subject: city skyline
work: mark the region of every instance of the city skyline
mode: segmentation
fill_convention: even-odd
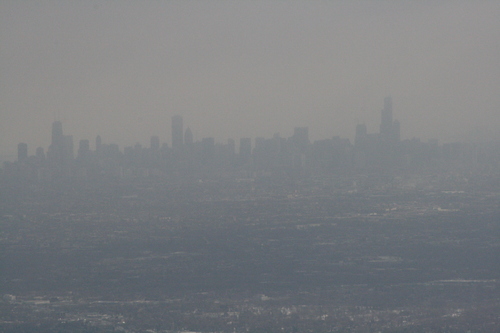
[[[369,132],[377,132],[379,128],[380,99],[391,94],[394,100],[394,111],[402,125],[403,140],[419,137],[423,140],[435,138],[442,142],[498,139],[500,135],[499,48],[498,40],[500,4],[493,2],[443,1],[438,3],[350,2],[229,3],[224,2],[194,3],[189,2],[143,3],[128,1],[117,3],[67,3],[49,0],[41,3],[5,2],[0,3],[0,29],[2,85],[0,91],[0,154],[15,154],[16,144],[25,140],[29,147],[36,145],[48,146],[51,139],[45,132],[54,120],[60,120],[77,141],[106,133],[105,142],[118,142],[123,147],[148,142],[151,135],[157,135],[162,142],[170,142],[170,117],[178,113],[189,126],[196,140],[206,137],[218,138],[269,137],[278,132],[285,137],[292,135],[294,127],[308,127],[313,141],[336,135],[354,140],[353,128],[359,123],[365,123]]]
[[[78,141],[78,149],[82,151],[82,144],[85,150],[90,151],[90,141],[94,142],[94,151],[98,151],[102,144],[108,144],[116,145],[120,150],[139,145],[142,147],[154,150],[165,149],[166,146],[175,153],[181,152],[187,145],[195,143],[201,143],[207,139],[213,140],[213,144],[227,144],[229,140],[234,142],[234,138],[223,139],[212,136],[194,139],[193,134],[189,126],[184,127],[184,121],[181,115],[176,114],[171,117],[171,123],[170,140],[162,141],[158,135],[150,135],[149,142],[149,146],[143,142],[137,142],[133,145],[125,146],[115,142],[103,142],[101,134],[99,134],[92,140],[88,138],[84,138],[75,141],[72,134],[63,134],[63,124],[60,120],[56,120],[52,123],[51,138],[50,144],[47,148],[40,145],[36,146],[33,154],[30,154],[29,145],[25,142],[18,143],[17,148],[17,160],[21,161],[30,156],[36,155],[46,150],[48,155],[52,155],[54,159],[61,159],[64,151],[71,151],[72,156],[74,153],[74,147]],[[347,138],[353,146],[355,145],[359,135],[358,131],[360,124],[364,129],[364,135],[376,135],[384,143],[396,143],[400,141],[400,124],[398,119],[393,119],[392,101],[392,97],[386,96],[384,100],[383,108],[380,112],[380,119],[379,132],[368,132],[365,123],[358,124],[353,131],[354,141]],[[265,137],[259,136],[241,137],[235,138],[240,141],[240,149],[236,150],[239,154],[242,146],[246,147],[242,150],[250,149],[249,154],[255,146],[257,141],[273,138],[287,138],[302,137],[302,141],[310,144],[320,140],[309,140],[309,128],[306,126],[297,126],[292,129],[294,135],[286,136],[282,136],[277,131],[271,136]],[[326,139],[341,138],[339,135],[334,135]]]
[[[294,127],[292,136],[282,136],[277,132],[271,137],[239,137],[239,146],[236,140],[230,138],[223,142],[212,137],[206,137],[196,140],[189,126],[184,127],[183,117],[175,114],[171,119],[171,142],[162,142],[157,135],[150,136],[149,145],[140,142],[121,148],[118,143],[106,142],[99,134],[93,141],[93,148],[89,139],[80,139],[77,145],[72,136],[63,131],[62,121],[53,121],[51,143],[47,150],[42,147],[37,147],[34,155],[30,153],[28,145],[24,142],[17,144],[17,161],[3,163],[5,178],[29,180],[34,183],[98,179],[106,174],[109,178],[148,177],[157,177],[165,179],[172,175],[192,177],[222,174],[229,176],[273,176],[287,175],[292,177],[310,174],[323,175],[360,173],[393,174],[433,170],[439,172],[444,170],[465,169],[491,173],[498,167],[498,152],[500,142],[478,143],[470,144],[459,142],[440,144],[438,140],[423,142],[419,138],[401,139],[401,124],[393,113],[392,97],[385,97],[379,120],[379,132],[368,132],[366,124],[358,124],[354,130],[355,136],[354,141],[338,136],[320,140],[311,139],[308,126]]]
[[[120,151],[124,152],[128,149],[135,147],[147,148],[152,150],[169,149],[176,155],[185,150],[188,145],[205,143],[209,140],[215,145],[226,145],[230,142],[235,145],[235,152],[239,154],[242,148],[248,156],[253,153],[253,149],[260,143],[275,138],[293,140],[297,136],[305,138],[307,145],[317,142],[334,139],[345,139],[353,147],[359,147],[361,142],[368,140],[375,140],[384,145],[393,145],[402,142],[410,142],[414,141],[436,145],[442,144],[438,139],[432,139],[421,141],[421,137],[401,138],[401,124],[393,112],[393,102],[391,96],[386,96],[383,100],[383,106],[379,113],[379,120],[378,131],[372,131],[368,130],[365,122],[358,122],[352,132],[351,136],[345,138],[338,135],[333,135],[329,138],[313,139],[315,133],[310,133],[308,126],[296,126],[290,129],[291,135],[283,135],[275,131],[273,135],[265,136],[254,136],[231,138],[223,138],[214,136],[200,137],[193,134],[188,123],[185,127],[183,116],[177,114],[172,116],[170,120],[170,131],[161,136],[153,134],[149,135],[149,139],[141,142],[138,141],[131,145],[125,145],[118,142],[104,141],[100,133],[92,139],[88,137],[74,140],[72,133],[63,132],[63,124],[59,119],[52,122],[52,132],[50,144],[46,147],[36,144],[31,146],[24,141],[17,143],[17,154],[11,154],[8,160],[14,161],[16,155],[18,162],[30,156],[38,156],[45,153],[61,160],[64,150],[71,151],[72,160],[75,156],[75,151],[82,150],[82,145],[87,148],[83,150],[91,151],[91,141],[95,152],[101,145],[115,146]],[[445,142],[446,144],[467,143],[466,141],[456,141],[454,142]],[[234,144],[239,140],[239,146]],[[102,133],[105,138],[106,133]]]

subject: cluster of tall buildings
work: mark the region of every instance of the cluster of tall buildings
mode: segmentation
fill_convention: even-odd
[[[381,144],[388,146],[394,145],[400,142],[400,124],[398,120],[393,121],[393,117],[392,100],[389,96],[384,99],[384,107],[381,112],[380,132],[369,136],[367,132],[366,124],[358,124],[356,128],[355,141],[355,145],[365,145],[369,140],[373,141],[377,141]]]
[[[457,143],[440,146],[436,141],[424,143],[417,139],[401,140],[400,123],[393,119],[393,109],[391,97],[386,97],[381,112],[379,133],[368,133],[366,125],[360,123],[356,127],[354,143],[339,137],[310,142],[308,127],[296,127],[292,136],[285,138],[277,134],[270,138],[241,138],[238,147],[232,138],[223,144],[216,143],[214,138],[204,138],[200,141],[195,141],[191,130],[184,127],[182,115],[174,115],[171,121],[171,146],[160,142],[159,136],[152,136],[148,148],[140,144],[120,150],[118,144],[104,144],[100,136],[95,137],[95,150],[91,150],[90,140],[80,140],[75,158],[72,136],[63,134],[62,122],[56,120],[52,125],[52,139],[46,154],[40,146],[32,157],[28,155],[28,146],[24,143],[18,144],[18,162],[4,165],[3,173],[26,178],[32,181],[51,181],[63,179],[94,179],[107,176],[120,177],[165,176],[222,173],[244,176],[315,173],[390,172],[442,168],[448,165],[466,164],[470,167],[479,164],[495,169],[499,164],[498,146],[474,146]]]

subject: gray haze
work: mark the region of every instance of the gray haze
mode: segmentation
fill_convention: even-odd
[[[500,1],[358,1],[328,2],[144,1],[1,1],[0,9],[0,154],[13,153],[18,142],[27,142],[30,156],[37,146],[48,147],[51,124],[56,118],[62,121],[65,134],[73,134],[75,144],[81,139],[92,139],[100,133],[105,143],[118,143],[121,147],[139,142],[148,146],[150,135],[158,135],[161,141],[171,143],[170,118],[177,113],[184,117],[184,127],[190,127],[196,139],[215,137],[218,142],[243,137],[271,137],[276,131],[285,137],[291,135],[295,126],[308,126],[311,140],[340,136],[352,139],[357,122],[366,122],[369,132],[377,132],[384,96],[393,96],[394,116],[402,122],[402,138],[438,138],[444,142],[464,139],[500,137]]]

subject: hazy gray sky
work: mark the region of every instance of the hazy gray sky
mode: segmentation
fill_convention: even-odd
[[[271,137],[276,131],[287,138],[296,126],[308,126],[312,140],[337,136],[352,138],[357,121],[367,123],[369,133],[378,131],[380,110],[385,96],[393,96],[394,116],[402,122],[402,138],[438,138],[443,141],[457,140],[462,133],[477,132],[500,136],[500,1],[158,1],[3,1],[0,5],[0,153],[13,152],[19,142],[28,142],[30,155],[38,145],[48,148],[51,123],[56,117],[62,121],[65,134],[72,134],[76,146],[80,139],[92,139],[100,133],[104,143],[118,143],[121,147],[139,142],[148,146],[150,135],[158,135],[161,141],[170,143],[170,116],[180,113],[197,138],[212,136],[219,142],[232,138],[264,136]]]

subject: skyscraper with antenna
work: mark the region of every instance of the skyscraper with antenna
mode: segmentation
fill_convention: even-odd
[[[393,136],[392,130],[393,124],[393,118],[392,101],[391,97],[386,97],[384,100],[384,107],[381,112],[380,136],[383,142],[390,142]]]
[[[398,120],[393,120],[393,106],[391,97],[386,97],[384,100],[384,107],[381,112],[380,137],[381,141],[385,144],[396,143],[400,141],[400,124]]]

